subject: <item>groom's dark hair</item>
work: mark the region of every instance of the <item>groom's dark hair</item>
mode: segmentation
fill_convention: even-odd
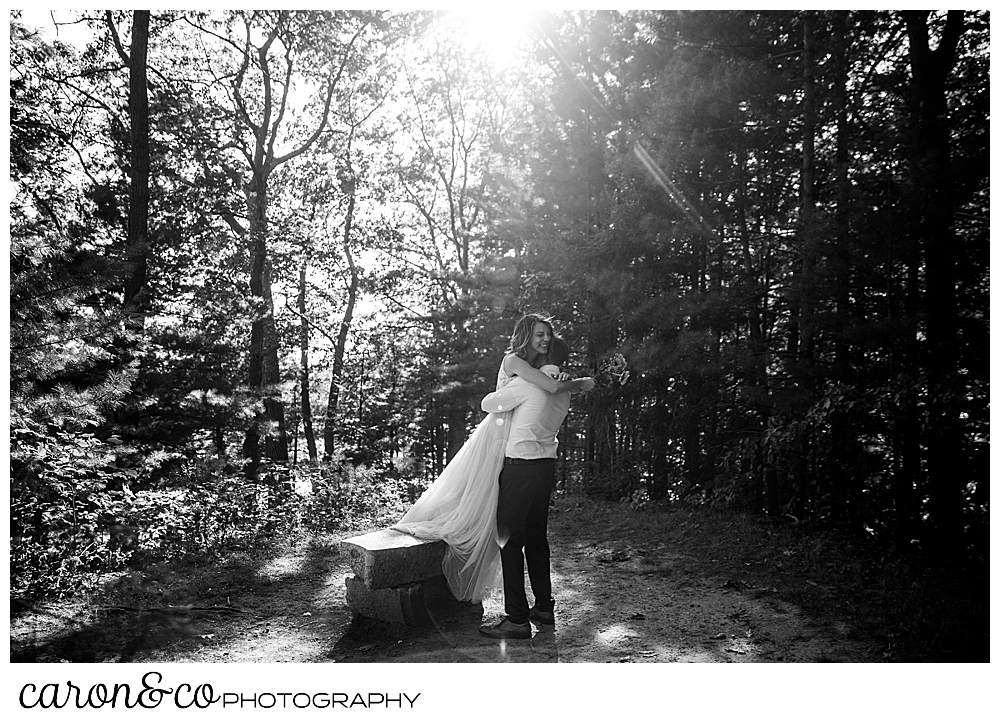
[[[570,354],[570,350],[566,341],[559,337],[553,336],[547,355],[548,359],[548,363],[561,367],[568,359]]]

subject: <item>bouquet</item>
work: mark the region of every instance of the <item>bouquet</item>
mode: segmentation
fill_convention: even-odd
[[[627,363],[624,357],[620,352],[615,354],[601,362],[595,375],[595,381],[598,388],[606,389],[624,385],[630,377]]]

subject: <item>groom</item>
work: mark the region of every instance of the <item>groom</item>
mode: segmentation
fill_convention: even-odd
[[[496,625],[480,627],[480,633],[491,638],[531,639],[530,619],[543,624],[554,624],[554,601],[552,597],[547,530],[549,500],[555,485],[555,464],[558,441],[556,436],[568,411],[571,391],[588,392],[594,388],[594,379],[587,377],[568,382],[572,390],[555,393],[545,391],[516,376],[506,386],[484,398],[481,406],[484,411],[494,413],[513,410],[504,464],[499,479],[500,489],[497,507],[497,528],[501,552],[506,617]],[[564,364],[570,352],[565,342],[555,336],[550,345],[548,360],[555,365]],[[529,610],[524,582],[525,559],[535,603]]]

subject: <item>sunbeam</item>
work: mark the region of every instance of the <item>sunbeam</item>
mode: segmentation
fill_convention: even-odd
[[[697,209],[671,180],[662,168],[638,141],[633,139],[633,152],[653,179],[667,194],[670,199],[693,225],[706,234],[713,235],[714,231]],[[558,44],[542,23],[536,21],[536,26],[546,40],[550,49],[567,72],[585,91],[609,121],[620,124],[621,120],[612,114],[607,107],[571,66],[560,49]]]

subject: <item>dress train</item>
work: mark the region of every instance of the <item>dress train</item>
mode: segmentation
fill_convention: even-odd
[[[501,588],[500,548],[497,535],[496,514],[500,475],[509,431],[510,411],[500,414],[490,414],[484,418],[460,450],[412,507],[392,528],[425,539],[441,539],[449,545],[441,565],[451,591],[457,599],[478,603],[493,590]],[[507,382],[502,373],[497,388]]]

